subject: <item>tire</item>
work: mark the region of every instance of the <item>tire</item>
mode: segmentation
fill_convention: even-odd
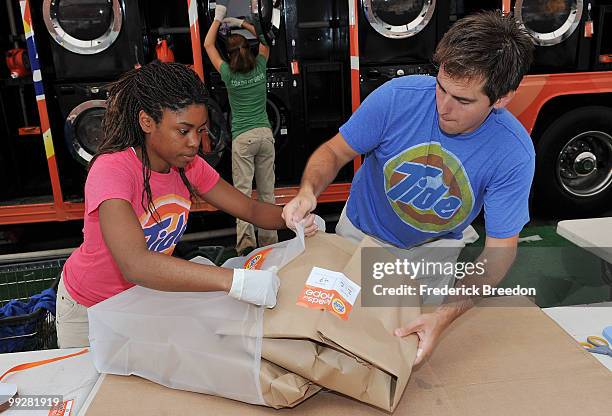
[[[565,217],[578,218],[599,214],[603,211],[611,208],[612,194],[612,108],[601,106],[589,106],[573,110],[556,119],[544,132],[536,146],[536,170],[534,184],[534,199],[538,208],[545,214],[556,214]]]

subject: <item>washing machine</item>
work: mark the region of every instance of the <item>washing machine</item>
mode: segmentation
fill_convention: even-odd
[[[46,31],[57,80],[115,79],[124,72],[144,63],[143,54],[143,47],[138,0],[37,0],[32,2],[32,13],[36,23],[42,23],[36,27],[38,37]]]
[[[86,167],[96,152],[103,137],[103,132],[101,124],[106,110],[106,100],[108,96],[107,83],[70,83],[55,85],[55,97],[63,122],[63,135],[65,147],[73,158],[82,165]]]
[[[270,47],[270,55],[268,61],[268,68],[287,68],[287,51],[283,0],[232,0],[227,6],[227,16],[245,18],[253,23],[258,33],[262,35]],[[238,29],[226,30],[223,26],[218,36],[217,47],[224,59],[227,60],[225,40],[230,33],[242,34],[250,43],[254,53],[257,54],[259,40],[245,29]],[[214,12],[216,5],[216,1],[207,0],[201,3],[205,14],[205,21],[202,26],[203,38],[214,18]]]
[[[409,64],[429,62],[439,40],[449,24],[449,2],[441,0],[361,0],[359,11],[359,40],[360,66],[364,66]]]
[[[424,63],[425,64],[402,65],[370,66],[360,69],[360,94],[362,102],[369,94],[389,80],[399,77],[411,75],[430,75],[435,76],[437,72],[435,68],[432,64]]]
[[[106,100],[108,96],[107,83],[71,83],[69,84],[59,84],[55,86],[55,97],[60,114],[63,121],[63,129],[64,146],[74,160],[83,166],[87,166],[95,154],[103,138],[102,122],[106,109]],[[210,134],[211,150],[206,152],[201,149],[200,154],[213,166],[217,165],[221,159],[225,150],[229,147],[230,135],[225,117],[219,105],[212,99],[207,106],[210,120]]]
[[[587,0],[514,0],[512,4],[514,16],[529,33],[533,38],[536,48],[534,54],[534,60],[529,73],[539,73],[585,71],[589,69],[589,64],[591,45],[591,38],[584,37],[584,24],[588,16],[588,4],[593,2]]]

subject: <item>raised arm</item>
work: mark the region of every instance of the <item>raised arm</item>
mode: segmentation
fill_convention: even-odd
[[[228,17],[223,19],[223,23],[227,24],[231,27],[242,28],[248,31],[260,41],[259,46],[259,54],[263,56],[267,61],[269,57],[270,51],[269,46],[266,45],[263,40],[263,36],[258,36],[254,25],[246,21],[246,20],[233,17]]]
[[[222,21],[225,15],[226,8],[218,4],[215,9],[215,18],[212,23],[206,35],[203,46],[211,62],[216,70],[220,71],[221,64],[224,62],[221,56],[216,47],[217,34]]]
[[[270,50],[269,46],[264,43],[261,37],[258,37],[258,35],[254,26],[254,25],[246,21],[243,21],[241,27],[245,29],[255,36],[259,38],[260,42],[259,43],[259,48],[258,50],[259,54],[263,56],[266,60],[267,61],[269,57],[270,51]]]

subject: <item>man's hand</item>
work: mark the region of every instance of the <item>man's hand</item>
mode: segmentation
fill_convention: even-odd
[[[231,28],[241,28],[244,21],[245,20],[237,18],[233,17],[227,17],[223,19],[223,23],[228,25]]]
[[[395,330],[394,333],[397,336],[404,337],[415,333],[419,338],[417,353],[416,359],[414,363],[415,366],[421,363],[430,355],[434,348],[440,335],[448,325],[447,320],[439,314],[434,312],[421,315],[406,326]]]
[[[307,222],[305,225],[305,229],[314,222],[314,215],[312,219],[306,217],[316,208],[317,200],[313,193],[305,190],[300,190],[297,196],[288,203],[283,209],[282,216],[288,228],[295,229],[297,223],[306,218]]]
[[[304,234],[306,237],[310,237],[316,234],[317,231],[319,231],[319,227],[318,226],[315,222],[316,215],[314,214],[308,214],[304,219],[302,225],[303,223],[304,229]],[[323,221],[322,218],[321,221]]]

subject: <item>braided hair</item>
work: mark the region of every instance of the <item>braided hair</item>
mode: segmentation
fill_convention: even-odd
[[[141,200],[142,207],[158,221],[150,187],[151,167],[144,133],[139,124],[139,114],[141,109],[157,123],[161,121],[165,109],[178,111],[192,104],[208,104],[208,94],[202,82],[195,72],[185,65],[177,63],[163,63],[159,61],[154,61],[139,68],[128,71],[118,80],[110,85],[106,111],[102,123],[103,139],[95,155],[89,164],[90,168],[100,155],[122,151],[130,147],[140,147],[142,151],[142,170],[144,181],[144,188]],[[192,200],[197,199],[199,195],[186,176],[183,168],[178,168],[180,177],[188,189]]]

